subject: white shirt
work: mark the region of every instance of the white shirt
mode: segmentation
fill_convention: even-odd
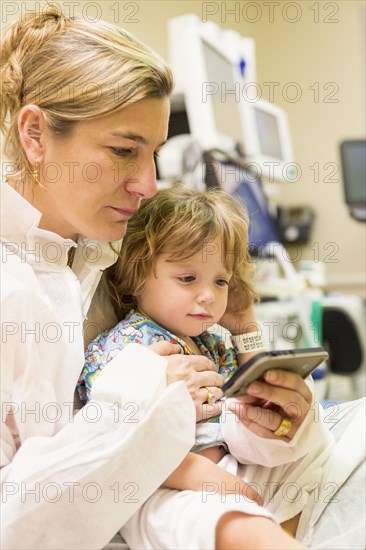
[[[74,416],[73,411],[74,390],[84,362],[83,324],[103,269],[112,264],[116,259],[108,243],[81,238],[78,243],[72,270],[67,266],[68,251],[76,242],[38,228],[41,214],[8,184],[1,184],[1,403],[1,432],[2,548],[73,549],[102,548],[180,462],[194,443],[195,413],[193,403],[183,381],[166,387],[166,360],[139,345],[130,345],[114,358],[95,383],[91,402]]]

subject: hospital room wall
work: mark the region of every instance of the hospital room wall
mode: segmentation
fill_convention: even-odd
[[[315,211],[316,217],[310,242],[301,248],[292,247],[290,253],[294,259],[324,261],[330,289],[365,295],[365,224],[353,220],[349,215],[343,197],[342,178],[340,170],[339,143],[345,139],[364,138],[365,130],[365,58],[363,53],[365,44],[365,7],[362,1],[354,0],[327,2],[310,1],[282,2],[208,2],[177,0],[157,1],[153,0],[124,2],[79,0],[74,2],[65,2],[68,10],[73,9],[89,18],[98,17],[117,23],[143,40],[164,56],[168,58],[167,21],[172,17],[192,13],[202,18],[207,13],[207,19],[225,28],[231,28],[243,35],[253,37],[256,43],[257,79],[263,99],[274,101],[288,112],[296,162],[301,166],[302,177],[295,183],[282,183],[275,186],[278,190],[277,202],[284,206],[310,205]],[[26,1],[12,4],[28,9],[43,3]]]
[[[293,97],[296,90],[303,92],[298,102],[292,102],[278,93],[275,99],[288,113],[292,134],[295,158],[302,168],[302,179],[296,184],[283,183],[279,185],[279,202],[283,205],[309,204],[315,211],[316,217],[311,242],[301,249],[303,259],[316,260],[316,255],[325,262],[327,277],[331,289],[365,295],[365,224],[354,220],[349,215],[344,200],[342,177],[340,166],[339,145],[344,139],[365,139],[365,8],[363,2],[355,1],[329,2],[326,11],[324,2],[301,2],[303,17],[297,23],[289,24],[282,19],[274,24],[256,25],[255,32],[257,55],[258,81],[280,82],[279,89],[287,90]],[[319,6],[319,23],[314,22],[315,12],[310,10],[310,6]],[[285,87],[288,82],[297,82],[297,87]]]
[[[365,295],[365,225],[352,219],[344,202],[338,143],[345,139],[363,138],[365,133],[364,78],[365,9],[362,2],[349,0],[328,3],[327,10],[324,2],[281,2],[274,10],[276,2],[206,2],[188,1],[136,2],[139,10],[135,17],[139,22],[127,27],[166,57],[168,53],[166,25],[169,18],[189,13],[203,17],[205,10],[218,12],[206,18],[224,28],[232,28],[245,36],[253,37],[256,43],[257,77],[264,99],[271,100],[269,83],[273,83],[274,96],[272,100],[288,112],[296,161],[301,166],[302,178],[296,183],[278,184],[278,201],[282,206],[309,205],[316,211],[316,217],[310,242],[302,247],[291,247],[290,254],[304,260],[324,261],[330,289]],[[272,21],[268,5],[273,4]],[[260,15],[259,21],[249,23]],[[235,9],[240,3],[240,10]],[[297,18],[296,22],[288,22]]]

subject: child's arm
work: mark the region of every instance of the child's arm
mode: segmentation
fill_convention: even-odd
[[[254,311],[251,305],[245,312],[240,315],[240,321],[228,327],[233,337],[237,334],[250,333],[260,331],[260,327],[256,321]],[[236,353],[238,365],[240,365],[244,363],[259,352],[265,350],[263,349],[252,351],[247,351],[244,353]],[[230,316],[226,313],[227,318]]]
[[[262,506],[263,501],[256,491],[251,485],[246,483],[240,478],[229,473],[204,456],[190,452],[181,463],[164,482],[163,486],[169,488],[179,490],[208,491],[214,491],[219,494],[232,493],[236,493],[255,501]]]

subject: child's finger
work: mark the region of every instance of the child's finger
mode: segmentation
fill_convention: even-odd
[[[218,402],[207,404],[208,403],[203,403],[200,407],[196,408],[197,416],[197,421],[202,420],[206,420],[215,416],[219,416],[221,414],[222,410],[222,401],[218,401]]]

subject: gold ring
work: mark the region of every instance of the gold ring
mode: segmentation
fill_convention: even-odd
[[[291,428],[292,424],[291,420],[287,418],[282,418],[282,420],[279,426],[275,432],[274,430],[274,435],[277,436],[284,436],[288,434]]]
[[[208,393],[208,396],[206,401],[208,404],[212,403],[216,401],[216,399],[215,395],[209,387],[205,386],[204,385],[204,389],[206,389]]]

